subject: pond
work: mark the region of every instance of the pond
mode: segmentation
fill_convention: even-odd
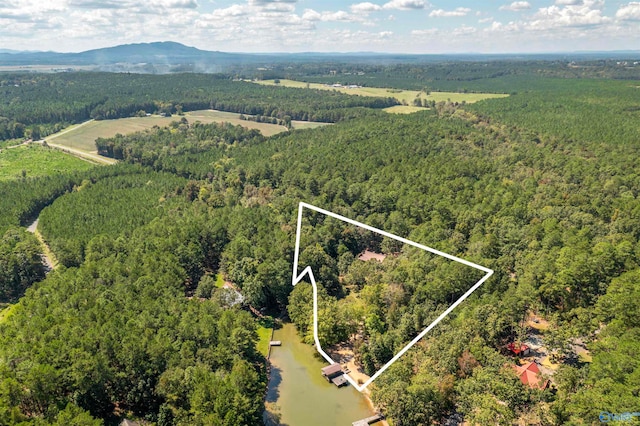
[[[374,415],[364,396],[350,385],[338,389],[321,376],[320,369],[328,364],[315,356],[316,352],[314,347],[302,343],[293,324],[285,324],[281,329],[275,330],[273,340],[282,340],[282,346],[272,348],[270,357],[271,367],[267,398],[267,407],[277,406],[276,411],[280,413],[280,423],[266,423],[290,426],[324,426],[331,425],[350,426],[354,421]]]

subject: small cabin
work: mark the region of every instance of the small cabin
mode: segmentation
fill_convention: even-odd
[[[321,369],[322,375],[326,378],[328,382],[333,383],[337,387],[341,387],[347,384],[347,380],[344,376],[344,372],[340,364],[333,364]]]

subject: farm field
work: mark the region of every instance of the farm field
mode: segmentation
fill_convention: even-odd
[[[285,79],[281,79],[277,84],[272,80],[266,80],[258,81],[255,83],[266,85],[276,85],[286,87],[318,89],[323,90],[336,90],[342,93],[353,95],[381,97],[392,97],[404,104],[412,105],[415,98],[419,97],[426,100],[459,102],[474,103],[486,99],[507,97],[509,95],[504,94],[476,93],[438,92],[431,92],[428,96],[423,92],[412,90],[405,90],[385,88],[369,87],[348,88],[344,87],[338,88],[324,84],[314,83],[309,83]],[[397,113],[401,110],[385,109],[388,112]],[[424,108],[413,107],[417,109],[411,112],[424,109]],[[403,110],[402,113],[408,113],[410,110]]]
[[[292,120],[292,127],[295,129],[312,129],[325,126],[332,124],[333,123],[315,122]]]
[[[46,141],[67,147],[96,154],[95,140],[100,137],[105,138],[112,137],[119,133],[128,134],[149,129],[155,126],[168,126],[172,121],[180,120],[183,116],[162,117],[157,116],[149,117],[135,117],[110,120],[93,120],[66,129],[56,134],[46,137]],[[239,114],[212,110],[201,110],[184,113],[184,117],[191,123],[198,121],[206,124],[216,122],[228,122],[234,125],[240,125],[246,128],[259,130],[264,136],[269,136],[286,131],[286,127],[265,123],[259,123],[239,119]]]
[[[244,127],[250,129],[257,129],[265,136],[270,136],[287,131],[286,127],[268,123],[260,123],[246,120],[242,120],[239,118],[240,114],[214,110],[200,110],[185,113],[185,116],[189,122],[201,121],[203,123],[217,123],[226,122]],[[173,117],[173,121],[177,118]]]
[[[91,163],[60,151],[38,145],[31,144],[8,149],[4,149],[0,151],[0,180],[8,180],[17,179],[23,176],[23,171],[25,172],[24,176],[29,177],[43,176],[58,173],[80,170],[85,170],[92,167]]]

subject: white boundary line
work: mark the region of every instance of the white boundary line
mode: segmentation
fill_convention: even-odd
[[[379,376],[432,329],[454,309],[485,282],[495,271],[466,260],[392,234],[334,213],[300,201],[298,212],[295,248],[292,281],[293,286],[299,283],[308,274],[313,288],[313,315],[313,329],[315,345],[319,353],[331,364],[336,363],[321,347],[318,336],[318,303],[317,284],[311,267],[307,266],[301,274],[297,274],[298,267],[300,243],[303,209],[306,208],[365,229],[370,231],[449,259],[482,271],[486,273],[483,277],[439,316],[387,363],[383,366],[366,382],[360,386],[346,373],[346,378],[358,391],[362,392]]]

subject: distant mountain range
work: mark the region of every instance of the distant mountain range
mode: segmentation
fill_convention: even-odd
[[[41,52],[0,49],[0,66],[39,66],[43,65],[77,67],[93,67],[113,71],[126,69],[151,72],[166,72],[184,70],[216,72],[233,65],[243,65],[266,64],[278,62],[300,62],[333,60],[344,62],[370,62],[380,63],[403,62],[430,62],[447,60],[550,59],[567,59],[571,60],[590,59],[640,59],[640,51],[592,52],[533,54],[467,54],[431,55],[392,54],[369,52],[343,53],[274,53],[262,54],[240,53],[228,53],[216,51],[206,51],[174,42],[155,42],[122,45],[74,53]]]
[[[202,63],[207,64],[227,64],[241,61],[241,55],[219,52],[206,51],[174,42],[155,42],[153,43],[145,43],[121,45],[113,47],[90,50],[78,53],[36,52],[18,52],[4,49],[0,51],[0,65],[36,65],[95,66],[112,65],[126,63],[131,64],[176,65]]]

